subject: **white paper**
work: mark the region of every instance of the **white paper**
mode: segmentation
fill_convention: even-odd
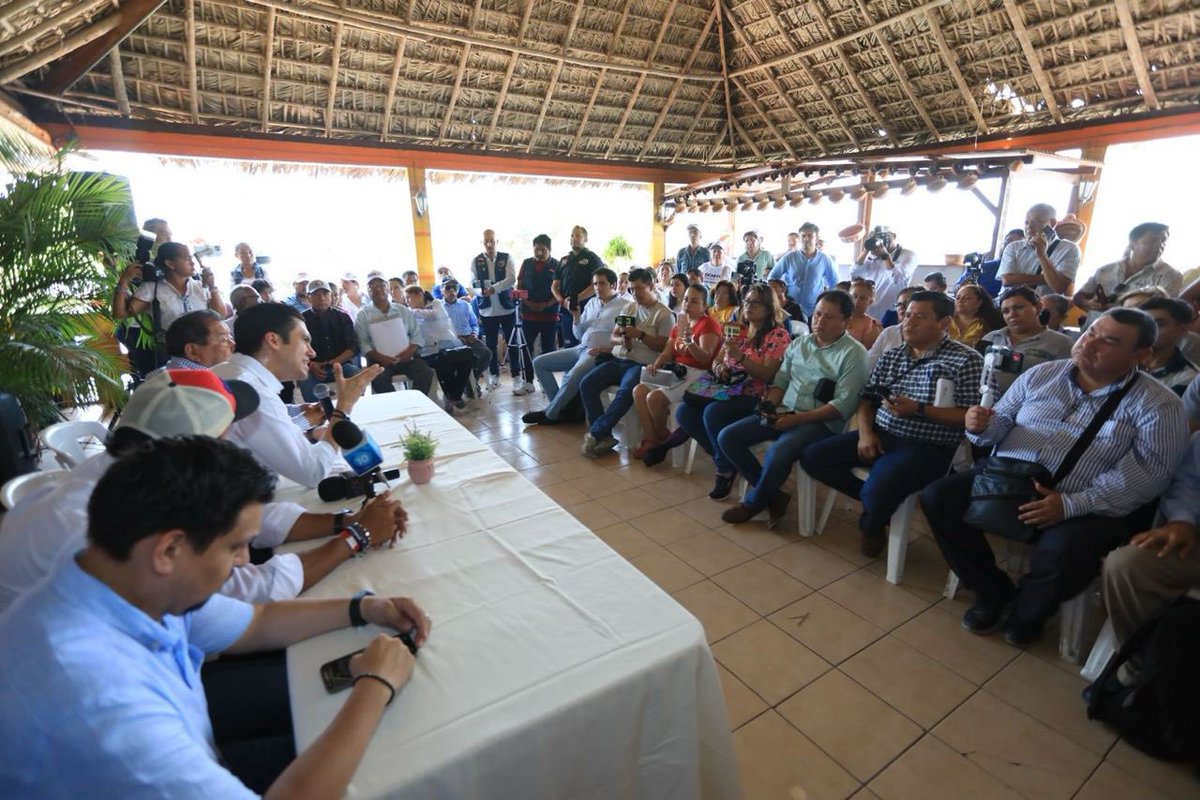
[[[376,351],[388,356],[395,356],[407,348],[410,344],[405,319],[400,316],[369,324],[370,335]]]

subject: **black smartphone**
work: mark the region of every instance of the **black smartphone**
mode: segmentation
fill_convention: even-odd
[[[350,688],[353,684],[353,676],[350,671],[349,664],[351,659],[366,648],[363,648],[323,664],[320,669],[320,673],[327,692],[331,694]],[[413,640],[413,631],[395,634],[395,638],[399,638],[414,656],[417,654],[418,649]]]

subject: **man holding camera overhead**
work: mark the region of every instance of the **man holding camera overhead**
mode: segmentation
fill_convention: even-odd
[[[877,226],[864,242],[863,247],[856,259],[856,265],[851,271],[850,280],[860,279],[873,282],[875,290],[875,300],[867,311],[868,315],[878,320],[882,320],[883,315],[893,308],[900,290],[908,286],[917,266],[917,258],[914,252],[901,247],[897,242],[895,233],[886,227]]]

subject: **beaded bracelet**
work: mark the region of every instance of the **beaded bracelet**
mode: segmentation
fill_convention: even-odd
[[[356,676],[352,681],[352,686],[357,684],[357,682],[365,678],[369,678],[378,681],[389,689],[390,693],[389,699],[385,705],[386,708],[394,699],[396,691],[392,684],[386,679],[379,675],[374,673],[367,672]]]

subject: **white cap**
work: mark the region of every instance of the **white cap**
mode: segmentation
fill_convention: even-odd
[[[152,375],[132,394],[123,410],[117,428],[129,427],[155,438],[185,435],[201,435],[220,437],[231,423],[247,416],[258,409],[259,396],[251,386],[241,381],[224,381],[214,373],[205,369],[164,369]]]

